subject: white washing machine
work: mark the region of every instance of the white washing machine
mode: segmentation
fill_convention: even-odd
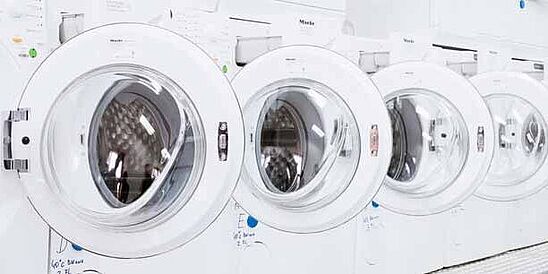
[[[382,98],[373,84],[356,66],[342,56],[318,47],[306,46],[291,46],[278,49],[257,58],[242,69],[231,82],[244,108],[246,152],[242,176],[234,194],[235,199],[252,217],[247,218],[248,228],[242,233],[245,243],[243,247],[240,273],[252,273],[260,269],[262,273],[353,273],[352,263],[354,254],[353,225],[346,222],[356,215],[369,203],[381,184],[387,170],[391,148],[390,121]]]
[[[320,233],[303,233],[297,234],[273,229],[259,217],[253,215],[253,211],[249,212],[241,209],[238,212],[238,225],[235,233],[240,250],[241,264],[240,273],[253,273],[261,263],[269,265],[270,271],[310,273],[353,272],[354,256],[354,238],[356,226],[352,221]],[[328,47],[335,37],[341,34],[344,20],[336,18],[321,18],[308,14],[279,16],[275,18],[269,17],[261,22],[272,22],[266,26],[260,23],[236,20],[231,18],[234,28],[234,34],[237,38],[235,56],[237,69],[245,68],[245,64],[250,64],[261,53],[268,52],[278,47],[290,45],[313,45],[323,47]],[[269,248],[257,248],[256,242],[263,244]],[[260,29],[264,33],[257,33]],[[251,25],[255,26],[250,30]]]
[[[488,110],[478,93],[468,81],[445,67],[422,61],[399,62],[407,60],[427,60],[433,45],[413,37],[395,37],[390,41],[376,40],[347,36],[339,39],[333,48],[352,59],[365,72],[373,75],[373,80],[385,98],[392,120],[394,142],[391,165],[386,181],[372,203],[356,220],[358,226],[356,242],[356,273],[421,273],[435,270],[444,266],[446,243],[448,235],[451,209],[471,195],[478,186],[486,172],[492,154],[493,144],[492,139],[493,133]],[[394,258],[399,260],[396,264]]]
[[[336,18],[323,18],[313,14],[265,15],[227,15],[223,16],[223,12],[216,13],[198,12],[185,9],[173,11],[173,19],[176,24],[175,28],[177,32],[191,37],[206,49],[208,53],[212,53],[221,70],[228,76],[234,75],[260,55],[285,45],[299,44],[328,45],[332,39],[340,33],[343,21]],[[320,233],[297,235],[268,227],[258,217],[249,215],[236,201],[226,213],[234,216],[233,231],[234,245],[239,249],[239,273],[255,272],[262,262],[268,261],[271,271],[294,271],[298,269],[306,273],[318,270],[327,273],[331,271],[352,272],[355,224],[348,223],[331,230]],[[257,249],[256,242],[269,247],[267,255],[262,248]],[[298,261],[293,259],[293,254],[309,254],[300,257]],[[295,250],[290,253],[286,250]],[[307,21],[303,25],[302,20]]]
[[[9,151],[3,145],[0,153],[2,161],[0,168],[0,241],[3,245],[0,249],[0,273],[44,273],[47,268],[47,234],[48,228],[33,211],[30,204],[26,198],[23,188],[18,179],[17,174],[5,170],[10,164],[8,160],[9,156]],[[5,79],[2,90],[0,104],[0,110],[7,110],[14,106],[18,99],[24,86],[24,80],[25,74],[19,65],[18,61],[4,45],[0,42],[0,74]],[[11,113],[0,111],[0,121],[4,121],[15,117],[9,115]],[[2,122],[0,126],[3,128],[6,125]]]
[[[383,94],[392,119],[394,141],[391,165],[386,179],[375,199],[375,203],[366,209],[360,221],[365,222],[365,229],[359,234],[358,243],[363,245],[358,271],[417,273],[431,271],[444,266],[444,249],[448,228],[447,223],[449,210],[470,196],[480,184],[486,173],[493,151],[493,131],[488,110],[475,88],[465,79],[446,68],[425,62],[409,62],[393,65],[376,73],[372,79]],[[398,258],[403,258],[403,262],[396,264],[391,261],[394,256]],[[415,254],[420,250],[420,255]]]
[[[168,271],[178,268],[205,273],[233,273],[229,266],[233,260],[217,250],[224,242],[213,245],[198,244],[201,235],[217,218],[230,198],[239,175],[243,157],[243,126],[239,105],[228,81],[208,55],[188,40],[169,31],[148,25],[127,23],[110,25],[90,30],[70,40],[51,54],[34,73],[17,105],[10,106],[17,120],[10,123],[11,129],[3,133],[10,135],[13,167],[18,173],[31,203],[41,218],[63,237],[75,244],[66,249],[62,243],[50,253],[49,272],[77,273],[91,268],[101,273],[146,273]],[[210,254],[200,260],[196,260],[196,254]]]

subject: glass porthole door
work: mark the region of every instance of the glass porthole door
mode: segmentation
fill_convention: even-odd
[[[285,231],[301,233],[317,232],[333,228],[347,221],[366,206],[378,189],[387,169],[391,147],[390,124],[387,111],[377,90],[368,78],[352,63],[339,55],[324,49],[308,46],[292,46],[273,51],[248,64],[231,82],[244,108],[246,148],[243,172],[234,197],[250,214],[270,226]]]
[[[388,172],[384,183],[375,199],[382,206],[399,213],[411,215],[429,215],[448,210],[473,194],[485,177],[493,152],[493,132],[489,110],[475,88],[465,79],[446,68],[423,62],[409,62],[394,65],[382,70],[373,76],[373,80],[383,95],[391,118],[393,139],[393,151]]]
[[[13,158],[25,162],[26,168],[19,167],[19,172],[32,203],[42,218],[62,236],[92,252],[111,257],[134,258],[151,256],[165,252],[189,242],[211,224],[229,200],[238,178],[243,156],[243,125],[239,105],[228,81],[210,58],[190,41],[163,29],[141,24],[113,24],[90,30],[71,40],[48,57],[33,75],[21,99],[18,110],[13,112],[25,117],[12,124],[11,137]],[[210,98],[218,98],[222,105],[216,103]]]
[[[548,89],[540,82],[524,74],[507,72],[495,72],[481,74],[471,78],[472,83],[476,86],[484,98],[492,114],[495,133],[495,154],[484,183],[475,194],[484,199],[499,201],[514,201],[534,194],[544,188],[548,183],[548,166],[546,162],[548,151],[546,144],[547,125],[546,120],[548,116]]]

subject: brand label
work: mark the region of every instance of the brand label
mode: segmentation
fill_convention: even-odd
[[[410,43],[414,44],[415,42],[413,39],[407,38],[404,37],[403,40],[405,43]]]
[[[311,20],[299,19],[299,23],[303,25],[310,26],[315,26],[315,22]]]

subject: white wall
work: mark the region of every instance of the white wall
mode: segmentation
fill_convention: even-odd
[[[465,37],[480,41],[495,41],[502,44],[518,44],[530,47],[548,47],[548,0],[528,0],[524,9],[520,8],[518,0],[382,0],[347,0],[347,7],[348,20],[353,23],[357,35],[376,38],[388,38],[392,32],[408,32],[430,33],[437,36]]]

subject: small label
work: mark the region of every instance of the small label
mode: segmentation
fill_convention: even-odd
[[[113,37],[113,38],[108,39],[109,46],[113,53],[112,57],[116,59],[120,59],[129,60],[136,58],[136,51],[135,49],[138,41],[132,38]]]
[[[409,38],[407,38],[403,37],[403,42],[411,44],[414,44],[415,42],[413,39]]]
[[[222,161],[227,161],[228,151],[228,127],[227,122],[221,122],[219,123],[218,134],[218,150],[219,160]]]
[[[130,12],[132,11],[132,7],[130,1],[126,0],[106,0],[105,2],[107,10],[109,11],[116,12]]]
[[[19,36],[13,36],[11,39],[11,41],[15,44],[22,44],[24,41],[23,37]]]
[[[370,152],[371,156],[376,157],[378,156],[379,143],[378,126],[379,125],[373,125],[371,126],[370,135]]]
[[[28,55],[32,58],[36,58],[38,55],[38,53],[36,49],[34,48],[30,48],[32,49],[29,49]]]
[[[311,20],[301,19],[299,19],[299,23],[302,25],[310,26],[314,26],[315,24],[315,22]]]
[[[478,152],[484,152],[485,146],[485,134],[483,125],[478,127],[477,138],[477,142]]]

